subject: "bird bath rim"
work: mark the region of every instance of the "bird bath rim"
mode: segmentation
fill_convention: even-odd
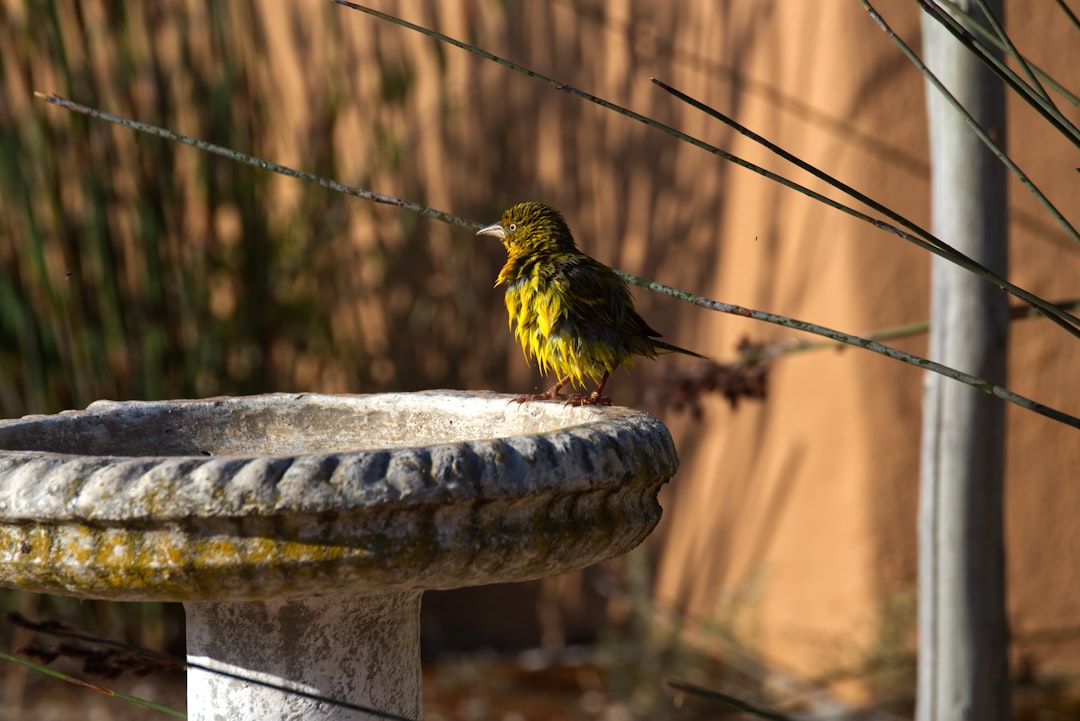
[[[210,456],[293,455],[388,449],[497,438],[576,427],[602,418],[637,412],[622,406],[604,409],[596,407],[571,408],[555,403],[506,404],[505,414],[515,413],[515,421],[525,420],[513,434],[492,432],[490,427],[477,424],[469,412],[470,406],[492,404],[515,398],[491,392],[432,390],[428,391],[371,394],[271,393],[266,394],[155,401],[94,401],[84,410],[69,410],[54,414],[27,415],[17,419],[0,419],[0,451],[24,450],[74,455],[131,456]],[[119,427],[79,431],[78,419],[90,413],[125,423],[142,422],[153,425],[160,420],[152,415],[163,407],[168,413],[199,408],[205,421],[214,422],[214,415],[223,415],[242,403],[241,412],[250,417],[282,403],[293,403],[317,400],[322,414],[341,413],[341,420],[357,420],[357,410],[368,410],[374,421],[381,414],[411,410],[421,403],[426,411],[437,411],[448,416],[446,426],[424,428],[425,439],[412,442],[398,434],[358,440],[343,433],[335,437],[323,433],[313,436],[311,426],[277,429],[295,431],[299,436],[249,437],[242,442],[204,433],[215,427],[187,428],[190,437],[176,437],[171,444],[158,439],[141,452],[132,452],[146,439],[119,436]],[[5,427],[39,422],[53,426],[54,435],[48,438],[36,438],[17,447],[4,434]],[[305,420],[305,408],[299,408],[274,409],[277,422]],[[356,401],[380,398],[379,407],[372,409],[356,408]],[[69,451],[32,447],[45,444],[68,446]],[[88,452],[87,443],[101,446],[100,452]]]
[[[677,460],[668,430],[651,414],[624,408],[566,408],[554,403],[513,404],[507,395],[453,391],[365,395],[286,394],[154,402],[96,402],[84,410],[0,422],[0,496],[0,585],[71,595],[122,600],[247,600],[347,593],[373,594],[529,579],[577,568],[623,553],[641,542],[660,518],[656,493],[675,471]],[[363,419],[376,419],[382,435],[359,444]]]

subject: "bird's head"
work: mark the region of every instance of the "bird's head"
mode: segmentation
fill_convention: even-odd
[[[550,206],[538,202],[530,201],[517,204],[504,212],[500,221],[478,231],[477,235],[489,235],[500,239],[511,257],[521,255],[530,255],[535,253],[576,251],[574,239],[561,213]]]

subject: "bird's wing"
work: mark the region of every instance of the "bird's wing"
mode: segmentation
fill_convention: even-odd
[[[566,258],[560,270],[565,280],[564,296],[569,307],[569,314],[575,319],[614,329],[620,333],[648,337],[659,337],[659,333],[653,329],[635,312],[633,301],[625,281],[607,266],[583,254],[577,254]]]
[[[551,279],[559,288],[558,294],[564,303],[566,315],[580,333],[610,339],[617,338],[629,352],[655,357],[657,351],[677,352],[701,358],[707,358],[695,352],[658,340],[661,334],[649,326],[634,309],[634,303],[626,282],[610,268],[583,254],[563,257],[555,266]]]

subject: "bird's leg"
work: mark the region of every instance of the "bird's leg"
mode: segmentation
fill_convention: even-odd
[[[523,403],[536,400],[559,400],[563,398],[560,392],[570,381],[570,376],[565,376],[551,387],[541,394],[523,394],[514,399],[518,403]]]
[[[573,395],[569,396],[565,404],[573,406],[594,405],[603,405],[608,406],[612,405],[612,400],[608,397],[602,395],[603,389],[611,374],[606,371],[603,376],[598,388],[588,396],[578,395]]]

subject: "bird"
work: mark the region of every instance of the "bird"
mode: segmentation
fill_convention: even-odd
[[[476,235],[497,237],[505,248],[508,257],[495,282],[495,287],[505,286],[505,303],[510,327],[528,359],[534,357],[542,374],[555,373],[559,381],[542,393],[517,396],[518,403],[541,400],[564,400],[567,406],[612,405],[610,397],[604,395],[604,387],[616,369],[633,364],[635,355],[654,358],[661,353],[679,353],[706,359],[702,354],[659,340],[660,334],[648,325],[637,312],[626,281],[612,269],[580,251],[562,214],[552,206],[531,200],[514,205],[503,213],[500,221],[480,229]],[[585,388],[587,379],[598,385],[589,395],[560,393],[569,384]]]

